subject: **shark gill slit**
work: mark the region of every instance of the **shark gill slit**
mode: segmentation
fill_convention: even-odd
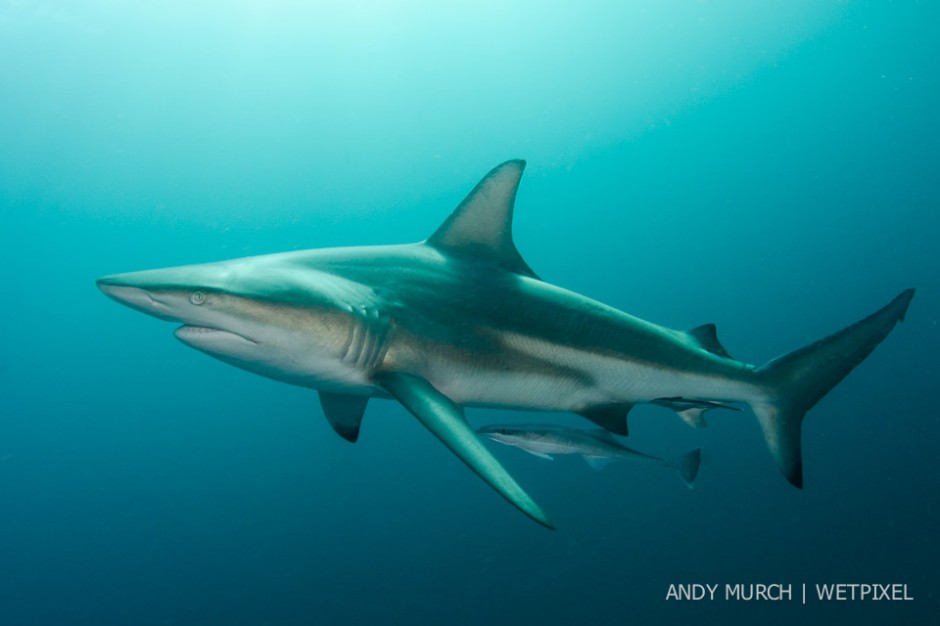
[[[360,312],[362,316],[362,327],[363,341],[356,359],[355,365],[357,369],[364,369],[368,368],[369,360],[374,350],[377,339],[374,315],[373,311],[364,307],[360,307]]]
[[[351,335],[349,345],[343,358],[343,362],[348,362],[354,364],[358,361],[364,339],[365,330],[355,317],[352,326]]]
[[[375,320],[374,339],[372,349],[364,365],[366,369],[371,370],[375,369],[381,362],[388,349],[390,342],[390,325],[388,319],[383,317],[379,317]]]
[[[361,367],[368,370],[372,368],[374,358],[380,346],[382,332],[381,331],[380,321],[374,311],[370,311],[369,317],[367,321],[368,324],[370,341],[368,345],[368,350],[364,350]]]
[[[353,310],[358,313],[353,322],[342,360],[353,365],[356,369],[367,370],[373,370],[384,358],[389,349],[392,334],[390,320],[376,311],[363,307]]]

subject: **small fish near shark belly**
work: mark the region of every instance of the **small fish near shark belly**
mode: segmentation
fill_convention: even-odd
[[[552,460],[554,455],[577,455],[582,457],[589,466],[596,470],[602,470],[609,462],[628,461],[664,466],[676,470],[686,487],[693,488],[698,471],[701,457],[701,449],[695,449],[673,460],[669,460],[637,451],[622,444],[608,431],[601,429],[590,431],[556,425],[532,424],[493,424],[480,427],[477,432],[499,443],[515,447],[543,459]]]

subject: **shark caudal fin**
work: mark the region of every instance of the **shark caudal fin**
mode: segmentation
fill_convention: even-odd
[[[826,338],[777,358],[757,369],[755,373],[767,394],[766,401],[750,403],[758,419],[768,446],[781,471],[790,483],[799,488],[803,485],[801,449],[801,426],[805,413],[810,409],[850,372],[861,363],[904,317],[916,290],[908,288],[886,306],[868,317]]]
[[[668,464],[677,471],[681,479],[688,488],[693,489],[694,485],[699,469],[701,461],[701,448],[696,448]]]

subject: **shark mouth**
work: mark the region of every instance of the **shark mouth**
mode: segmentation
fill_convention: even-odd
[[[177,329],[174,333],[177,338],[185,343],[190,344],[204,345],[221,341],[231,341],[232,339],[256,346],[259,342],[234,332],[215,328],[189,325],[183,325]]]

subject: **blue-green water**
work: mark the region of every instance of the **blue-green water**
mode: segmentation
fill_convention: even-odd
[[[933,2],[730,1],[722,2],[160,2],[1,0],[0,5],[0,322],[0,625],[741,623],[933,623],[940,608],[938,357],[940,346],[940,132],[940,8]],[[706,455],[695,492],[660,468],[618,463],[596,473],[577,459],[541,460],[504,447],[493,450],[552,516],[560,530],[547,532],[505,504],[394,403],[373,401],[355,447],[336,437],[323,418],[314,393],[251,376],[181,346],[167,325],[115,305],[94,289],[94,278],[109,273],[312,247],[416,241],[428,235],[487,169],[509,158],[529,159],[516,210],[515,238],[528,263],[544,278],[672,328],[715,322],[731,354],[758,364],[866,316],[907,286],[919,287],[906,323],[808,415],[804,427],[805,491],[794,490],[779,476],[749,414],[714,415],[706,431],[693,431],[661,407],[643,407],[632,413],[630,446],[667,457],[701,445]],[[792,583],[793,602],[667,602],[669,583]],[[907,583],[913,602],[799,602],[801,584],[829,583]],[[473,423],[526,419],[510,412],[471,410]],[[579,426],[584,421],[565,414],[555,422]]]

